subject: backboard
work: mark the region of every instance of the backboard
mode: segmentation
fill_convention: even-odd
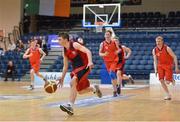
[[[83,27],[95,27],[99,26],[99,23],[101,23],[100,27],[101,26],[110,27],[116,27],[120,26],[120,12],[121,4],[85,4],[83,7]]]

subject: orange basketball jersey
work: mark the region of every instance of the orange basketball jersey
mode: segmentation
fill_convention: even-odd
[[[34,48],[30,48],[30,54],[32,54],[32,55],[29,59],[30,63],[32,64],[36,63],[40,63],[40,59],[41,55],[39,51],[39,48],[37,46],[36,48],[32,49]]]
[[[103,41],[103,50],[102,51],[103,53],[108,52],[108,55],[103,57],[104,61],[108,62],[111,61],[118,61],[118,55],[116,53],[117,49],[118,50],[114,41],[111,41],[109,44],[107,41]]]
[[[158,65],[173,65],[173,60],[172,55],[171,57],[167,51],[167,45],[164,44],[162,48],[162,49],[157,48],[159,47],[155,47],[155,54],[157,58],[158,62]]]

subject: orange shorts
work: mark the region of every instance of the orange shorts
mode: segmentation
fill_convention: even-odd
[[[79,68],[78,68],[72,71],[71,74],[71,79],[74,75],[75,76],[78,78],[77,85],[76,87],[77,91],[80,91],[89,87],[90,85],[90,83],[88,79],[88,76],[90,72],[89,68],[86,69],[86,67],[81,67]]]
[[[105,62],[105,65],[108,72],[112,71],[115,72],[116,72],[117,68],[117,62],[113,61],[108,61],[110,62]]]
[[[159,80],[163,80],[162,79],[167,81],[171,81],[172,83],[173,79],[173,66],[171,65],[162,65],[158,66],[158,72]]]
[[[31,63],[31,69],[33,69],[35,73],[39,72],[40,67],[40,63]]]

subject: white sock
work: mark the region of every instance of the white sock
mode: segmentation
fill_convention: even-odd
[[[168,97],[170,97],[172,96],[168,93],[166,93],[164,94]]]
[[[72,107],[74,106],[74,103],[70,102],[67,103]]]
[[[93,87],[92,86],[93,90],[93,93],[96,93],[96,89]]]

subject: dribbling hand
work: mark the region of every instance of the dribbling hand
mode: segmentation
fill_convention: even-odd
[[[156,70],[155,75],[157,78],[158,73]]]
[[[63,81],[65,80],[60,77],[58,80],[57,85],[57,86],[62,88],[63,86]]]

